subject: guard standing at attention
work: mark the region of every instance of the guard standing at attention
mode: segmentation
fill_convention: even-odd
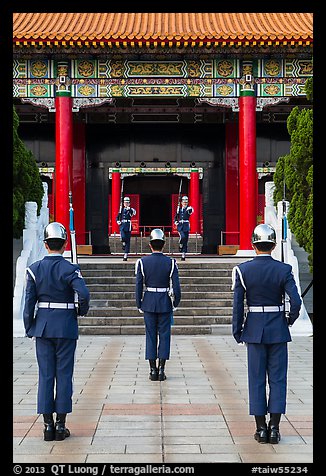
[[[289,328],[299,316],[301,301],[292,271],[292,267],[288,264],[273,259],[271,253],[276,245],[276,233],[272,226],[265,224],[261,224],[255,227],[252,236],[252,245],[256,253],[256,257],[235,267],[232,272],[234,296],[233,301],[233,336],[238,343],[247,343],[249,402],[249,413],[255,417],[256,425],[255,440],[261,443],[268,443],[277,444],[281,438],[279,427],[280,420],[286,409],[288,354],[287,343],[292,341]],[[289,297],[290,308],[288,313],[285,312],[285,294]],[[244,309],[244,299],[246,295],[247,313]],[[266,421],[266,413],[270,414],[268,427]],[[268,380],[269,392],[266,387],[266,376]]]
[[[52,222],[46,226],[44,233],[44,241],[48,254],[41,260],[35,262],[27,268],[26,277],[25,306],[24,304],[23,318],[26,335],[36,341],[36,354],[39,371],[37,410],[38,414],[43,414],[44,424],[44,441],[50,441],[55,440],[60,441],[71,435],[65,425],[66,414],[72,412],[73,374],[76,347],[78,336],[78,323],[77,316],[87,314],[89,307],[90,295],[80,271],[79,266],[68,261],[62,256],[67,244],[67,233],[65,228],[60,222]],[[54,423],[53,416],[56,412],[56,422]]]
[[[137,260],[135,267],[136,281],[136,304],[139,311],[144,313],[144,317],[146,332],[146,342],[145,359],[149,360],[150,370],[149,379],[162,381],[167,378],[164,371],[166,361],[170,356],[171,326],[173,316],[173,312],[179,304],[181,297],[181,292],[177,265],[175,259],[169,257],[163,254],[163,250],[165,242],[165,237],[162,229],[153,229],[150,235],[149,245],[152,253],[148,256],[143,257]],[[158,368],[155,361],[158,357]]]
[[[181,201],[181,205],[178,209],[176,214],[174,220],[176,226],[180,237],[179,242],[179,249],[182,254],[181,260],[183,261],[185,260],[185,256],[188,250],[188,241],[189,237],[190,227],[189,217],[194,211],[193,207],[188,205],[188,196],[183,196]]]
[[[130,244],[132,227],[131,218],[136,215],[136,210],[130,206],[130,197],[124,197],[122,210],[117,214],[116,220],[119,226],[120,230],[120,234],[122,243],[122,247],[124,251],[123,261],[127,261],[127,258],[130,251]]]

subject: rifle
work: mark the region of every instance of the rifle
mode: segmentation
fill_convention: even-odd
[[[74,211],[72,203],[72,192],[70,189],[69,194],[69,225],[71,244],[71,262],[75,264],[78,264],[77,253],[76,236],[74,226]]]
[[[121,221],[121,216],[123,205],[123,195],[124,183],[124,179],[122,178],[121,190],[120,199],[120,205],[118,217],[119,217],[119,221]]]
[[[74,224],[74,213],[72,197],[72,193],[71,178],[69,169],[68,168],[69,180],[69,226],[71,246],[71,262],[78,265],[77,251],[76,236]],[[78,294],[75,290],[74,297],[74,303],[78,316],[79,314],[79,305]]]
[[[178,214],[180,209],[181,203],[181,196],[182,184],[183,178],[181,178],[179,188],[178,197],[178,201],[176,215],[176,219],[178,218]]]
[[[284,261],[285,257],[284,248],[286,246],[287,236],[287,226],[286,205],[286,194],[285,183],[285,179],[283,179],[283,188],[282,209],[282,230],[281,251],[281,261],[285,262]]]

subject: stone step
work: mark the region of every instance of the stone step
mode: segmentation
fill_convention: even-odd
[[[86,283],[91,293],[94,291],[117,292],[126,292],[135,293],[135,284],[92,284]],[[224,284],[209,285],[203,284],[183,286],[181,290],[182,292],[185,287],[193,293],[198,292],[231,292],[231,281],[230,283]]]
[[[178,316],[219,316],[232,315],[232,308],[228,307],[196,307],[192,306],[190,307],[179,307],[176,312]],[[125,317],[136,316],[140,314],[138,310],[134,307],[126,307],[122,308],[114,307],[116,308],[108,307],[90,307],[86,317]]]
[[[88,257],[87,261],[83,261],[83,258],[81,258],[79,264],[82,271],[89,269],[89,270],[104,269],[108,270],[115,269],[127,269],[134,270],[136,261],[139,257],[135,256],[131,260],[129,256],[129,261],[125,262],[111,262],[109,258],[105,258],[105,262],[93,262],[97,258],[92,258],[90,262]],[[224,261],[205,262],[201,261],[196,262],[195,260],[182,262],[178,260],[181,256],[179,253],[178,257],[174,256],[172,257],[177,258],[177,261],[179,271],[183,269],[227,269],[231,270],[238,263],[232,262],[228,263]]]
[[[134,267],[131,269],[104,269],[106,268],[98,269],[82,269],[82,274],[84,279],[92,278],[111,277],[115,278],[135,276]],[[185,277],[203,277],[203,275],[213,277],[231,277],[231,269],[224,269],[220,268],[216,269],[191,269],[179,268],[178,272],[180,278]]]
[[[145,330],[144,326],[140,326],[135,325],[131,326],[113,326],[110,325],[106,326],[94,326],[80,327],[79,332],[80,335],[145,335]],[[189,335],[212,334],[213,332],[213,326],[207,325],[190,325],[188,326],[184,325],[179,327],[172,326],[171,331],[172,335]]]
[[[131,299],[118,299],[114,300],[110,298],[106,299],[94,299],[92,295],[90,309],[97,308],[120,308],[131,307],[135,306],[135,298]],[[228,307],[232,305],[232,300],[225,300],[219,299],[214,300],[206,299],[196,299],[196,304],[200,307]],[[195,295],[192,299],[186,299],[182,298],[182,307],[191,307],[194,302]]]
[[[109,317],[100,317],[96,316],[92,317],[87,316],[79,318],[79,326],[81,327],[98,325],[110,325],[117,326],[144,325],[144,321],[143,314],[139,314],[137,311],[137,316]],[[174,326],[187,325],[205,325],[209,323],[212,324],[231,324],[231,317],[226,315],[216,316],[188,316],[190,315],[180,316],[174,315]]]
[[[180,284],[187,287],[194,284],[197,285],[203,284],[203,280],[205,280],[206,285],[231,284],[231,278],[227,276],[205,276],[205,279],[202,275],[201,277],[184,276],[180,278]],[[100,279],[102,284],[113,284],[117,282],[121,284],[126,284],[135,285],[136,276],[102,276]],[[100,278],[97,277],[88,277],[85,280],[86,284],[97,284]]]
[[[91,297],[92,301],[101,300],[106,300],[110,302],[121,301],[130,301],[135,302],[135,293],[134,289],[130,291],[120,292],[112,292],[104,290],[98,291],[94,291],[92,288],[91,293]],[[211,300],[232,300],[233,295],[232,291],[228,292],[223,292],[207,291],[203,292],[183,291],[182,289],[182,304],[188,299],[195,300],[197,301],[206,299]]]

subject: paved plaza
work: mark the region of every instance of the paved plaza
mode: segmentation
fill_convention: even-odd
[[[64,441],[43,442],[43,417],[36,414],[37,384],[37,367],[34,341],[23,337],[13,337],[13,405],[13,463],[20,463],[181,463],[273,463],[290,464],[313,463],[313,337],[295,336],[289,346],[289,363],[287,413],[281,417],[281,438],[279,445],[259,444],[252,438],[255,429],[254,418],[248,414],[246,346],[238,346],[231,335],[172,336],[171,355],[166,367],[167,381],[149,381],[149,363],[144,360],[145,335],[82,336],[78,340],[74,378],[73,412],[67,416],[67,424],[72,436]]]

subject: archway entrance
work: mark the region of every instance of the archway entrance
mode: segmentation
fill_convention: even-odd
[[[124,195],[130,195],[131,197],[139,197],[139,201],[135,199],[133,203],[138,205],[138,231],[145,234],[149,233],[152,228],[157,227],[163,228],[165,232],[172,232],[174,215],[177,210],[173,210],[173,205],[175,201],[174,197],[178,194],[181,177],[170,173],[164,174],[165,173],[153,174],[140,173],[135,176],[124,177]],[[183,181],[182,194],[188,194],[188,180],[184,176]]]

